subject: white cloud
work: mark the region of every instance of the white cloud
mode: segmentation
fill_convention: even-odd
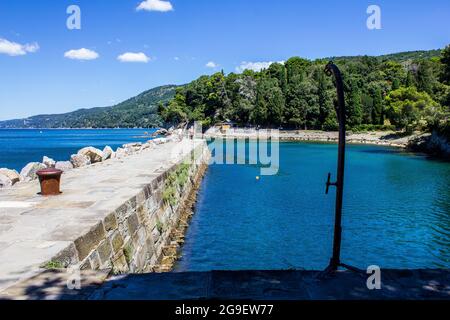
[[[20,56],[25,55],[28,53],[33,53],[39,50],[39,45],[37,43],[29,44],[23,44],[23,45],[18,43],[12,42],[6,39],[0,38],[0,54],[5,54],[11,56]]]
[[[176,56],[177,57],[174,57],[175,62],[176,61],[179,61],[180,59],[180,58]]]
[[[172,2],[167,1],[157,0],[145,0],[140,3],[136,10],[140,11],[142,10],[149,11],[153,11],[164,12],[173,11],[173,7],[171,3]]]
[[[85,48],[81,48],[81,49],[74,50],[70,50],[66,52],[65,51],[64,57],[75,60],[94,60],[98,58],[100,55],[96,52]]]
[[[212,61],[211,61],[209,62],[205,65],[207,68],[217,68],[219,65]]]
[[[138,53],[128,52],[120,55],[119,55],[117,59],[122,62],[130,62],[147,63],[152,59],[145,54],[141,52]]]
[[[246,70],[252,70],[256,72],[258,72],[264,69],[265,69],[269,68],[271,64],[275,63],[277,62],[270,61],[266,62],[242,62],[240,66],[236,67],[236,71],[240,73]],[[284,64],[286,62],[284,61],[278,61],[278,63]]]

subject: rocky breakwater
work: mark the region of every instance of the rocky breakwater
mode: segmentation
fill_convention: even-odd
[[[111,159],[122,158],[142,151],[167,142],[176,141],[181,141],[183,135],[174,133],[166,137],[154,139],[144,143],[134,143],[126,144],[114,151],[110,146],[107,146],[102,150],[89,146],[78,151],[77,154],[72,155],[69,160],[63,161],[55,161],[54,159],[44,156],[41,162],[29,162],[20,172],[20,173],[15,170],[4,168],[0,168],[0,188],[5,188],[12,187],[18,183],[27,182],[35,180],[38,178],[36,173],[40,170],[48,168],[55,168],[66,172],[70,170],[80,168],[94,164],[104,162]]]
[[[188,139],[181,136],[172,135],[165,138],[155,139],[148,142],[127,144],[114,151],[85,148],[72,157],[61,181],[62,194],[54,197],[43,197],[38,195],[39,183],[34,180],[16,182],[13,187],[0,189],[0,261],[0,293],[23,284],[23,291],[30,287],[23,281],[32,281],[34,276],[59,268],[63,273],[74,268],[82,272],[95,270],[113,274],[168,271],[176,258],[178,246],[183,243],[184,233],[191,215],[197,189],[207,166],[210,153],[205,141],[200,139]],[[63,165],[46,159],[40,165]],[[20,180],[20,174],[8,172],[13,180]],[[80,160],[76,165],[74,159]]]

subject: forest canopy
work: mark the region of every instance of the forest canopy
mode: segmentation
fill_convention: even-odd
[[[235,122],[241,126],[253,126],[292,129],[336,130],[337,124],[335,111],[336,95],[333,79],[325,75],[324,68],[329,59],[321,59],[312,61],[299,57],[292,57],[284,63],[273,63],[266,69],[257,72],[246,70],[240,74],[232,73],[225,75],[223,71],[209,76],[203,76],[185,86],[178,87],[174,98],[167,103],[160,105],[159,113],[168,124],[196,121],[201,121],[207,127],[226,120]],[[427,54],[404,53],[378,57],[346,57],[333,59],[343,73],[347,110],[347,122],[350,129],[357,130],[371,130],[396,129],[410,132],[414,130],[435,130],[448,131],[450,106],[450,45],[443,50],[426,52]]]

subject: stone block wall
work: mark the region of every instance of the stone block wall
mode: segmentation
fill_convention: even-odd
[[[188,155],[170,168],[158,170],[145,187],[138,193],[90,229],[87,233],[75,240],[73,244],[52,260],[66,267],[76,265],[82,270],[102,270],[111,268],[115,274],[126,273],[137,273],[157,271],[161,271],[159,267],[166,251],[174,245],[174,234],[178,233],[180,226],[185,224],[185,220],[181,219],[193,193],[207,168],[210,153],[205,143],[199,146]]]

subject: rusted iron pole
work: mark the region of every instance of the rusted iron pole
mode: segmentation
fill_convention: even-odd
[[[326,192],[328,195],[329,187],[334,185],[337,189],[336,195],[335,214],[334,239],[333,244],[333,254],[329,265],[327,271],[332,272],[337,270],[339,266],[342,266],[340,259],[342,236],[342,216],[343,196],[344,184],[345,162],[346,138],[346,112],[344,90],[342,76],[340,70],[334,63],[330,61],[325,68],[325,73],[329,76],[335,75],[337,94],[338,100],[338,104],[336,108],[337,117],[339,122],[339,139],[338,156],[337,181],[333,183],[331,181],[331,174],[328,175],[328,180],[326,184]]]

